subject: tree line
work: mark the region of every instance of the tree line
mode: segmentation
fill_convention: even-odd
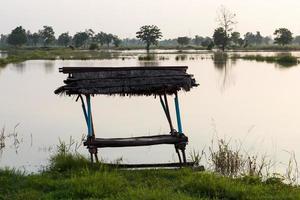
[[[0,39],[0,44],[5,45],[11,45],[15,47],[28,46],[35,47],[42,46],[46,47],[53,46],[59,46],[77,48],[84,47],[82,48],[98,49],[100,44],[102,46],[110,47],[111,44],[117,47],[121,44],[121,39],[116,35],[109,33],[102,32],[96,33],[91,29],[88,29],[84,31],[78,32],[72,36],[67,32],[61,33],[56,39],[55,34],[53,27],[49,26],[43,26],[43,28],[37,32],[31,33],[28,29],[27,31],[21,26],[19,26],[14,29],[7,35],[1,34]]]
[[[12,30],[10,34],[5,35],[1,33],[0,40],[0,46],[10,45],[15,47],[28,46],[36,47],[41,46],[59,46],[75,48],[82,48],[94,50],[98,49],[101,47],[110,48],[111,46],[118,47],[122,45],[124,47],[139,47],[144,46],[148,51],[151,45],[161,46],[180,47],[193,46],[206,48],[207,49],[218,48],[224,51],[225,49],[244,48],[251,46],[268,45],[276,44],[284,46],[290,44],[300,45],[300,36],[293,37],[292,32],[286,28],[279,28],[274,31],[274,39],[270,36],[262,36],[259,31],[254,32],[248,32],[242,37],[240,33],[234,30],[234,27],[237,23],[235,19],[236,15],[223,6],[221,6],[218,12],[217,22],[218,26],[214,31],[212,37],[196,35],[192,38],[187,36],[181,36],[174,39],[167,39],[161,40],[162,36],[162,33],[158,27],[154,25],[147,25],[140,27],[139,31],[136,32],[136,38],[130,38],[120,39],[117,35],[109,33],[101,32],[96,33],[91,28],[84,31],[78,32],[72,36],[67,32],[61,33],[56,39],[53,27],[49,26],[45,26],[39,31],[32,33],[28,30],[26,31],[21,25]]]

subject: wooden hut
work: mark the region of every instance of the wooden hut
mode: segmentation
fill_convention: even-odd
[[[186,72],[189,67],[183,66],[161,66],[157,67],[64,67],[59,69],[60,72],[68,75],[64,85],[55,90],[55,94],[77,95],[76,101],[81,99],[82,107],[88,130],[87,138],[84,144],[90,151],[92,163],[94,154],[94,158],[98,161],[97,152],[97,148],[116,147],[145,146],[149,145],[170,144],[174,145],[179,158],[179,164],[186,163],[185,148],[189,138],[184,134],[182,129],[178,95],[178,91],[182,90],[187,92],[193,87],[197,86],[196,82],[192,75]],[[170,127],[170,134],[124,138],[97,138],[94,131],[91,107],[91,96],[95,95],[113,95],[130,96],[143,95],[148,96],[153,95],[158,97],[163,109]],[[178,130],[174,128],[169,109],[168,100],[168,95],[174,96],[174,101],[175,105]],[[181,158],[180,151],[183,153]]]

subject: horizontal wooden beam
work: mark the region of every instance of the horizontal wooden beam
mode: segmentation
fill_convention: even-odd
[[[148,66],[146,67],[143,66],[139,67],[65,67],[59,68],[59,72],[66,73],[76,73],[89,72],[108,71],[133,70],[145,70],[143,69],[150,70],[164,70],[169,69],[180,70],[185,70],[189,67],[185,66]]]
[[[126,138],[96,138],[92,140],[84,142],[84,145],[98,148],[115,147],[125,147],[144,146],[156,145],[165,144],[174,144],[187,143],[189,138],[184,135],[179,136],[165,135],[157,135],[155,136],[134,137]]]
[[[138,168],[174,168],[187,167],[191,167],[195,166],[195,163],[193,162],[188,162],[186,163],[163,163],[145,164],[117,164],[105,163],[101,163],[102,165],[110,167],[125,168],[131,169]],[[204,167],[202,167],[200,168],[204,170]]]

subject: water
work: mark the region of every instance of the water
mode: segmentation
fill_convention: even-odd
[[[5,126],[5,134],[12,133],[15,126],[19,124],[16,130],[20,144],[15,149],[13,137],[7,139],[5,148],[0,154],[0,167],[8,166],[19,168],[24,168],[29,171],[36,171],[46,164],[50,154],[58,143],[59,138],[69,142],[70,136],[79,141],[83,134],[87,132],[80,104],[73,97],[55,95],[53,91],[62,84],[66,76],[57,72],[58,68],[64,66],[129,66],[152,65],[185,65],[189,66],[188,72],[194,74],[196,79],[200,86],[188,93],[180,92],[180,99],[183,128],[190,141],[186,151],[208,149],[213,138],[225,138],[242,143],[243,151],[252,152],[266,153],[274,160],[287,163],[289,155],[286,151],[295,151],[296,155],[300,156],[300,148],[298,144],[300,137],[300,94],[299,90],[300,78],[300,67],[283,68],[275,64],[243,60],[229,61],[225,64],[213,62],[209,55],[188,55],[185,60],[175,61],[176,54],[164,54],[165,59],[147,62],[138,60],[136,56],[125,59],[78,61],[27,61],[18,65],[12,64],[0,69],[0,90],[2,91],[0,101],[0,127]],[[168,124],[158,99],[151,97],[118,97],[96,96],[92,100],[96,137],[122,137],[159,134],[169,133]],[[125,163],[144,163],[177,161],[173,145],[162,145],[149,147],[100,149],[100,157],[106,161],[112,161],[122,157]],[[87,150],[81,146],[78,150],[87,156]],[[173,120],[176,124],[174,107],[172,107]]]

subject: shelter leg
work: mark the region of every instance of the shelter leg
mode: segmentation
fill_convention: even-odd
[[[92,164],[93,162],[93,153],[90,153],[90,158]]]
[[[187,162],[186,159],[185,149],[180,150],[182,151],[183,159],[183,163],[186,163]]]
[[[176,151],[177,154],[179,159],[179,163],[182,164],[182,161],[180,153],[178,149],[178,148],[175,147]]]
[[[92,124],[91,104],[91,100],[90,95],[86,95],[87,106],[88,110],[87,108],[88,125],[88,137],[91,138],[93,134],[92,131],[93,131]]]
[[[167,98],[165,93],[164,96],[164,101],[161,95],[158,97],[160,97],[160,101],[164,111],[169,124],[171,133],[174,131],[174,130],[171,117],[170,115],[168,103]]]
[[[178,95],[176,92],[175,96],[175,100],[174,98],[175,104],[176,114],[177,120],[178,130],[179,134],[182,134],[183,133],[181,119],[180,111],[179,102]]]
[[[95,156],[96,163],[99,163],[98,155],[98,151],[97,153],[96,151]]]

